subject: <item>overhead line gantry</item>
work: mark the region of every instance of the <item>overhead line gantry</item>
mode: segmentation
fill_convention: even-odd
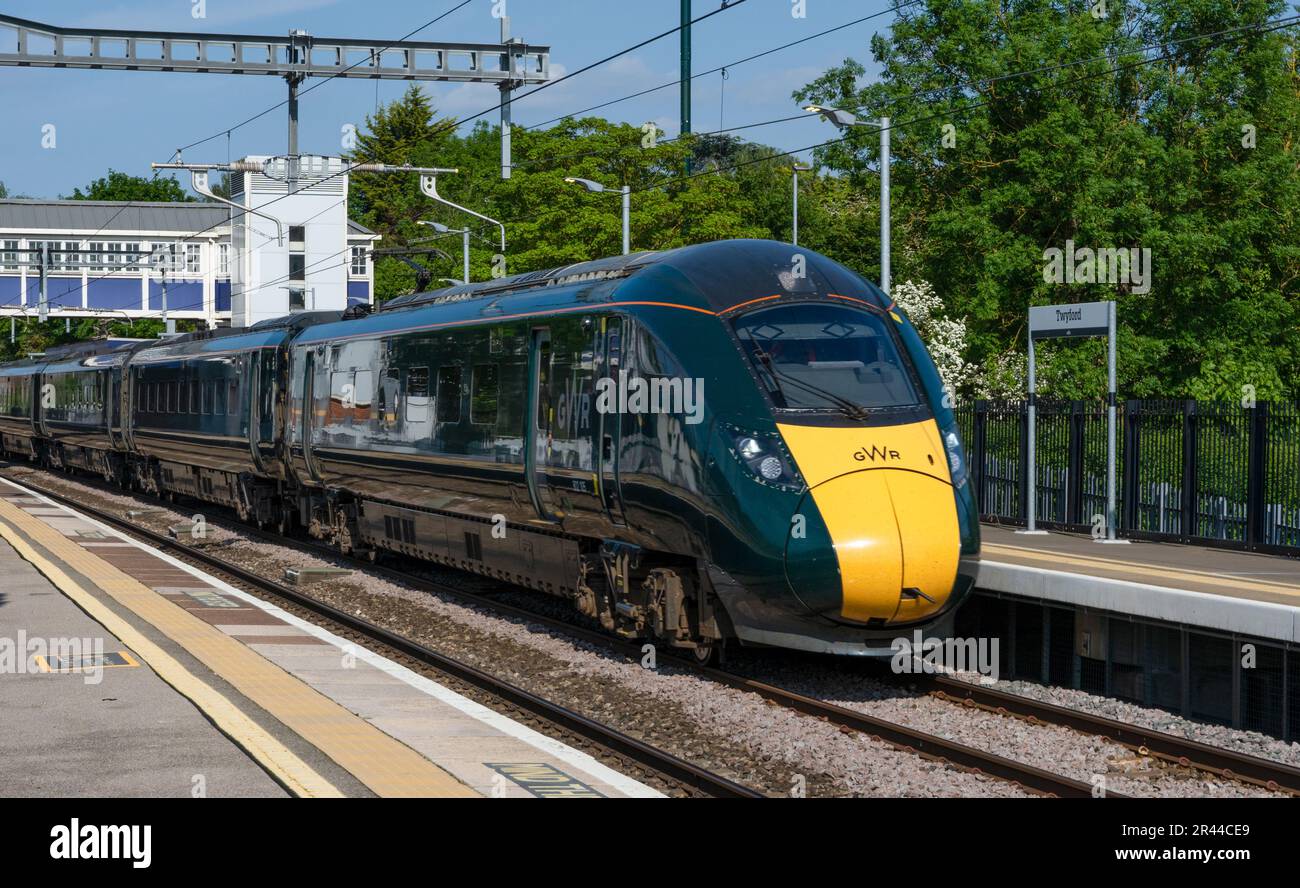
[[[298,87],[309,77],[493,83],[501,90],[503,178],[510,176],[510,106],[513,89],[549,81],[549,46],[535,46],[509,36],[508,19],[502,19],[502,43],[467,43],[317,38],[297,29],[284,36],[248,35],[58,27],[0,13],[0,66],[262,75],[283,77],[288,85],[289,126],[288,155],[298,156]]]

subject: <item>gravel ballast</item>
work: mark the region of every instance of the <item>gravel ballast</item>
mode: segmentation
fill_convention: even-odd
[[[653,669],[563,632],[461,601],[451,594],[431,593],[361,571],[304,588],[308,594],[730,778],[776,795],[841,796],[1024,796],[1028,794],[1005,781],[968,772],[894,748],[858,733],[767,703],[755,695],[724,687],[666,662]],[[1143,757],[1118,744],[1063,728],[1030,723],[912,692],[839,661],[763,650],[739,652],[728,667],[747,676],[1080,780],[1133,796],[1267,796],[1265,790]],[[1172,716],[1069,690],[1003,683],[1006,689],[1253,754],[1298,762],[1297,745],[1230,729],[1189,722],[1170,728]],[[270,544],[245,533],[229,521],[210,516],[205,549],[279,582],[286,567],[356,567],[292,544]],[[113,512],[157,510],[136,520],[156,532],[214,508],[193,502],[173,507],[151,500],[102,490],[66,477],[11,467],[5,472]],[[437,581],[480,594],[500,591],[501,583],[431,566],[426,572]],[[502,597],[544,610],[560,604],[512,589]]]

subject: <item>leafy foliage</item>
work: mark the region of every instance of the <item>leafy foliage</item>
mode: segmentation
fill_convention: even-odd
[[[75,189],[69,199],[77,200],[163,202],[194,202],[193,198],[174,179],[161,177],[151,178],[138,177],[110,169],[107,176],[93,181],[84,192],[79,188]]]
[[[971,359],[987,364],[1023,346],[1028,305],[1119,299],[1121,382],[1124,396],[1240,397],[1241,385],[1254,385],[1262,399],[1295,394],[1300,385],[1300,311],[1295,285],[1300,276],[1299,86],[1296,27],[1198,40],[1187,38],[1263,22],[1284,12],[1282,0],[1109,0],[1106,18],[1093,18],[1089,4],[1062,5],[1048,0],[929,0],[925,7],[901,13],[889,37],[876,36],[871,51],[884,70],[879,82],[863,84],[863,66],[849,59],[795,94],[798,99],[893,118],[893,211],[897,275],[934,281],[951,316],[971,318]],[[1043,280],[1043,251],[1067,242],[1093,247],[1151,248],[1155,267],[1150,293],[1134,293],[1132,286],[1054,284]],[[1094,397],[1104,390],[1104,341],[1045,347],[1044,389],[1066,397]],[[861,129],[818,152],[819,160],[852,182],[866,184],[874,177],[876,130]],[[867,257],[832,253],[860,267]],[[879,241],[868,233],[861,246],[872,249]]]

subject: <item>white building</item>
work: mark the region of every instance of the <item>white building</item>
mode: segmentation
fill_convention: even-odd
[[[43,200],[0,200],[0,317],[36,317],[40,296],[39,248],[48,242],[51,259],[47,283],[49,318],[114,316],[129,319],[161,316],[165,281],[168,318],[204,320],[209,326],[243,326],[298,310],[341,310],[351,305],[373,302],[373,265],[368,254],[380,236],[346,218],[347,176],[331,178],[330,159],[323,158],[297,182],[300,189],[311,176],[323,181],[286,198],[287,184],[260,174],[232,174],[233,201],[263,208],[283,224],[284,243],[277,243],[276,224],[217,203],[155,203]]]

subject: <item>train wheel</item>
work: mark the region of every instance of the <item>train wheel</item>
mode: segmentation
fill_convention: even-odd
[[[720,643],[709,641],[697,641],[695,647],[691,649],[691,658],[698,666],[708,666],[715,665],[718,661],[721,647]]]

